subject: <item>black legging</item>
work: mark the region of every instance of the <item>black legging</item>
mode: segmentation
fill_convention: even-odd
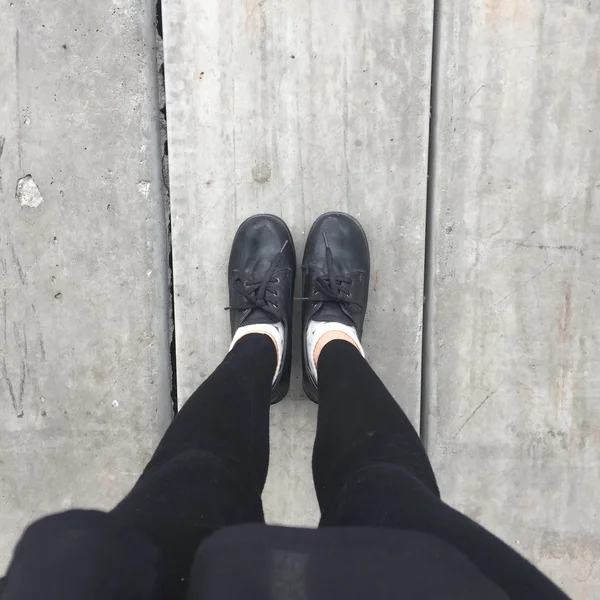
[[[74,551],[70,540],[81,536],[81,527],[88,521],[95,527],[84,545],[99,547],[114,535],[121,539],[119,551],[110,555],[114,569],[127,572],[120,596],[113,581],[110,598],[135,598],[182,597],[198,545],[214,530],[228,525],[264,521],[261,496],[268,469],[270,389],[276,363],[275,347],[267,336],[256,334],[243,337],[211,376],[194,393],[171,424],[148,466],[129,495],[110,514],[78,510],[44,519],[30,528],[18,546],[7,577],[6,592],[8,598],[31,600],[42,587],[46,599],[71,599],[59,572]],[[460,550],[489,578],[513,598],[564,598],[557,588],[529,563],[493,535],[441,501],[432,468],[414,428],[372,369],[352,345],[338,340],[325,345],[318,366],[320,406],[313,460],[314,481],[322,513],[321,526],[354,525],[408,529],[433,534]],[[86,591],[88,600],[106,597],[106,580]],[[89,584],[89,575],[83,567],[68,582],[73,587]],[[132,579],[145,572],[145,583],[136,587]],[[53,596],[53,580],[61,580],[62,589]],[[32,565],[52,575],[31,574]],[[156,580],[147,571],[156,570]],[[73,590],[73,599],[82,590]]]

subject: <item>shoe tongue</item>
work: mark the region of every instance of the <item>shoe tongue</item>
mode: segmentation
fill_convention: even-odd
[[[330,302],[325,302],[315,315],[311,316],[311,320],[322,322],[337,322],[351,327],[355,327],[355,322],[346,315],[338,303]]]
[[[252,275],[253,279],[259,280],[263,278],[266,274],[271,266],[271,261],[259,255],[256,258],[248,270]]]

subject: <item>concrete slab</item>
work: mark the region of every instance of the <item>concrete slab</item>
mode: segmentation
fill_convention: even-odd
[[[600,343],[597,326],[600,298],[597,293],[600,215],[600,76],[600,6],[596,2],[535,0],[527,2],[452,0],[440,3],[439,78],[436,131],[435,220],[434,312],[430,380],[433,393],[428,413],[430,449],[445,498],[493,530],[561,584],[575,598],[599,597],[600,591],[600,527],[597,516],[600,451],[599,423],[600,415]]]
[[[73,0],[33,1],[4,3],[0,12],[0,190],[0,269],[2,276],[0,331],[0,573],[10,559],[12,546],[26,525],[42,514],[74,507],[110,507],[131,487],[170,417],[170,376],[165,225],[158,139],[153,4],[131,0],[81,5]]]
[[[256,212],[273,212],[288,221],[302,257],[304,239],[313,220],[322,212],[339,209],[349,211],[362,221],[371,240],[374,278],[365,339],[367,355],[415,423],[419,422],[422,293],[432,20],[432,1],[318,2],[211,0],[200,3],[189,0],[163,0],[171,186],[179,400],[184,401],[221,360],[229,344],[226,279],[225,275],[230,241],[241,220]],[[318,518],[309,467],[317,409],[301,395],[299,347],[297,343],[291,396],[272,410],[272,462],[265,498],[269,520],[283,523],[314,524]]]

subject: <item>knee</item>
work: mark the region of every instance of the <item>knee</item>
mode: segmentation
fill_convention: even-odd
[[[342,483],[323,511],[323,524],[350,525],[365,525],[377,527],[397,527],[408,526],[418,518],[418,514],[427,505],[440,502],[437,489],[433,490],[404,467],[391,463],[374,463],[358,470]]]
[[[7,597],[56,599],[67,600],[84,597],[92,599],[102,597],[115,585],[125,591],[136,592],[153,584],[152,578],[147,577],[147,572],[157,572],[158,552],[151,543],[135,531],[117,527],[105,512],[87,510],[73,510],[43,518],[27,528],[17,546],[6,576],[4,593]],[[110,585],[106,581],[106,572],[114,573],[114,577]],[[117,597],[138,597],[134,595]]]
[[[147,522],[149,514],[160,512],[163,521],[168,521],[171,527],[176,527],[178,523],[191,519],[202,527],[218,527],[230,522],[240,522],[262,520],[263,515],[260,495],[261,491],[252,474],[236,463],[222,456],[197,448],[192,448],[179,452],[166,460],[150,464],[131,492],[117,507],[113,512],[120,518],[135,511],[135,517]],[[197,505],[203,506],[201,516],[197,514]],[[190,498],[194,498],[194,504],[190,503]]]
[[[57,546],[65,549],[71,546],[76,546],[86,532],[102,526],[107,517],[106,513],[94,510],[71,510],[65,512],[52,515],[40,519],[27,527],[15,549],[15,558],[23,556],[30,556],[34,553],[41,554]]]

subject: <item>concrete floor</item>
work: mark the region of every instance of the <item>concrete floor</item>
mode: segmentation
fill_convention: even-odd
[[[284,217],[294,236],[298,256],[302,257],[304,240],[315,217],[327,210],[347,210],[360,218],[371,241],[374,279],[366,325],[365,348],[384,379],[418,428],[428,139],[432,24],[432,9],[379,0],[354,11],[345,10],[346,1],[289,3],[194,2],[170,0],[163,4],[171,180],[171,194],[179,398],[184,401],[221,360],[228,347],[227,283],[223,275],[233,234],[243,218],[258,212],[272,212]],[[301,391],[300,345],[297,339],[292,387],[288,399],[272,409],[272,461],[265,497],[266,514],[272,522],[314,524],[319,520],[310,471],[310,460],[317,410]]]
[[[374,278],[365,336],[367,355],[417,427],[421,427],[446,500],[491,529],[533,561],[576,598],[597,597],[600,591],[600,533],[594,500],[600,477],[598,300],[600,129],[600,6],[586,0],[513,2],[508,0],[439,3],[435,29],[433,0],[323,2],[163,0],[167,94],[178,397],[180,404],[220,361],[228,342],[224,269],[231,235],[244,217],[259,211],[275,212],[290,224],[300,255],[311,220],[328,209],[348,210],[361,219],[371,240]],[[11,4],[1,11],[0,70],[0,263],[3,279],[0,361],[0,569],[22,528],[37,516],[71,506],[110,507],[132,484],[171,416],[170,303],[157,66],[153,5],[139,0],[121,0],[81,12],[71,0],[46,4],[33,0],[25,6]],[[297,346],[291,395],[272,410],[272,458],[264,503],[269,521],[314,525],[318,517],[309,471],[317,408],[302,396]]]
[[[74,506],[111,507],[132,486],[170,418],[169,308],[166,232],[159,144],[157,80],[153,4],[127,0],[111,3],[86,3],[85,10],[72,0],[57,0],[51,3],[32,0],[26,3],[3,2],[0,11],[0,263],[2,286],[0,328],[0,572],[9,561],[12,547],[25,526],[40,515]]]
[[[429,451],[446,498],[498,534],[560,583],[575,598],[600,598],[600,530],[597,495],[600,478],[600,340],[598,336],[600,229],[600,4],[596,2],[456,2],[444,2],[440,20],[434,186],[432,296],[429,366]]]

